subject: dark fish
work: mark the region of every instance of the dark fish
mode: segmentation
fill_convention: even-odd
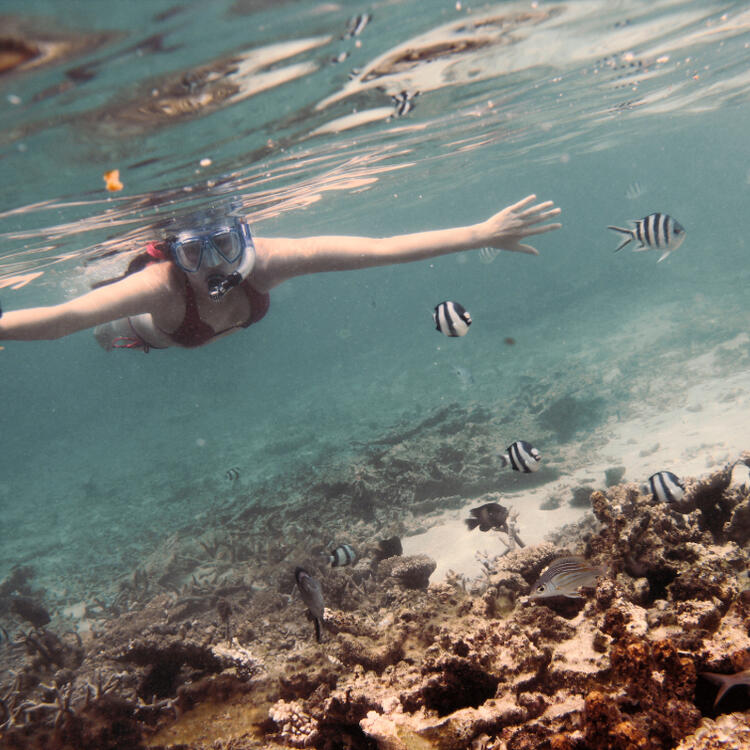
[[[354,550],[349,544],[343,544],[336,547],[328,556],[328,561],[332,567],[336,567],[352,565],[356,562],[357,558],[356,552]]]
[[[728,690],[735,686],[744,685],[750,690],[750,668],[737,673],[728,675],[718,673],[706,672],[699,673],[704,677],[720,686],[714,701],[714,708]]]
[[[402,91],[398,96],[391,96],[394,105],[396,116],[401,117],[412,111],[415,105],[414,101],[420,92],[410,93],[406,91]]]
[[[628,235],[614,251],[618,252],[635,239],[640,244],[632,249],[636,252],[655,249],[662,251],[658,263],[666,258],[681,245],[687,233],[682,225],[667,214],[653,213],[641,219],[632,221],[633,228],[622,228],[608,225],[608,229]]]
[[[323,619],[324,603],[320,583],[301,567],[295,568],[295,578],[300,591],[301,598],[307,607],[314,621],[316,638],[317,642],[321,642],[322,635],[321,628]]]
[[[367,13],[363,13],[349,19],[347,26],[347,30],[344,38],[352,38],[361,34],[365,27],[372,19],[372,15]]]
[[[649,477],[648,482],[640,487],[643,494],[651,494],[653,498],[665,503],[678,502],[684,497],[685,489],[677,476],[673,473],[669,471],[660,471]]]
[[[541,460],[541,456],[538,450],[529,443],[521,440],[513,442],[507,449],[505,454],[501,455],[501,461],[503,467],[510,465],[513,470],[525,473],[531,473],[537,471]]]
[[[561,597],[577,599],[585,598],[579,593],[579,588],[595,588],[597,577],[604,575],[605,571],[602,567],[591,566],[583,557],[575,556],[565,556],[552,561],[543,572],[533,587],[529,596],[529,600],[540,600]]]
[[[397,535],[389,538],[378,541],[378,547],[377,556],[379,560],[387,559],[391,557],[403,555],[403,549],[401,541]]]
[[[10,607],[11,611],[37,628],[43,627],[50,622],[51,616],[44,606],[40,604],[31,598],[19,595],[11,597],[11,603]]]
[[[507,532],[507,528],[508,509],[498,503],[492,502],[470,510],[473,518],[464,519],[469,531],[479,526],[480,531],[486,532],[494,528]]]
[[[227,479],[233,482],[237,480],[240,476],[240,471],[238,467],[233,467],[226,471],[225,475]]]
[[[440,303],[434,308],[433,317],[437,330],[447,336],[452,337],[459,337],[463,336],[467,333],[472,322],[471,316],[468,312],[461,304],[451,301],[445,301]]]
[[[504,343],[507,345],[512,346],[516,344],[515,338],[511,337],[507,337],[505,338],[504,339]]]

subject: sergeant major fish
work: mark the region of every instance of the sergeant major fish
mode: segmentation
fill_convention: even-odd
[[[324,604],[320,583],[301,567],[295,568],[295,579],[300,591],[301,598],[307,607],[314,621],[316,638],[317,642],[321,642],[321,628],[323,620]]]
[[[685,489],[677,476],[673,473],[669,471],[660,471],[650,476],[646,484],[641,485],[641,492],[644,494],[651,494],[653,498],[665,503],[680,502],[685,494]]]
[[[537,471],[541,460],[541,456],[538,450],[525,441],[520,440],[514,442],[506,449],[506,453],[501,455],[501,463],[503,467],[510,466],[513,470],[525,473],[531,473]]]
[[[355,550],[348,544],[343,544],[336,547],[332,552],[328,553],[328,561],[331,567],[338,567],[352,565],[356,562],[357,558]]]
[[[440,303],[434,308],[433,317],[437,330],[447,336],[452,337],[459,337],[463,336],[467,333],[472,322],[471,316],[468,312],[461,304],[451,301],[445,301]]]
[[[580,599],[584,598],[578,591],[582,588],[594,588],[598,577],[603,576],[606,572],[604,568],[592,566],[581,556],[565,556],[552,561],[542,573],[534,585],[529,596],[529,600],[536,601],[561,597],[573,599]]]
[[[368,13],[363,13],[349,19],[345,36],[342,38],[352,38],[361,34],[365,27],[372,19],[372,15]]]
[[[615,226],[608,226],[608,229],[628,235],[613,252],[618,252],[635,239],[640,244],[632,249],[637,252],[653,249],[663,251],[657,262],[661,262],[672,252],[679,248],[686,236],[686,231],[683,226],[669,215],[656,212],[641,219],[632,221],[633,228],[622,228]]]

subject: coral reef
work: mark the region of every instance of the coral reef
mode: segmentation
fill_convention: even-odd
[[[418,433],[393,433],[345,478],[328,476],[308,492],[318,523],[313,531],[299,527],[300,506],[288,507],[268,497],[248,498],[169,537],[110,597],[87,610],[88,629],[72,634],[56,611],[48,622],[40,611],[42,594],[31,589],[32,571],[18,568],[0,584],[3,623],[18,630],[0,644],[6,669],[0,678],[0,743],[8,748],[321,748],[550,750],[714,748],[730,736],[746,743],[750,701],[744,689],[732,690],[715,706],[717,686],[700,673],[735,674],[750,665],[749,487],[734,480],[731,465],[701,480],[686,479],[686,495],[679,504],[662,505],[628,482],[588,493],[592,515],[536,546],[510,550],[482,561],[483,574],[472,581],[452,575],[445,582],[429,583],[436,562],[426,555],[404,556],[392,536],[423,523],[412,504],[462,492],[486,492],[490,464],[468,464],[448,450],[456,440],[451,424],[460,416],[450,408],[421,429],[432,433],[435,463],[419,468],[405,458],[404,442]],[[530,602],[527,596],[544,567],[562,554],[580,554],[607,571],[588,597]],[[321,581],[325,603],[322,644],[316,643],[291,571],[302,563]],[[359,551],[355,566],[327,568],[325,549],[345,517],[348,541]],[[485,434],[486,416],[478,411],[460,439],[468,446]],[[398,523],[392,520],[394,507],[404,510]]]

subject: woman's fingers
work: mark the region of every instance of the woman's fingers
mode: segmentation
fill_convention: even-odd
[[[528,236],[540,234],[556,230],[562,227],[562,223],[554,223],[538,227],[528,227],[523,230],[523,235]]]

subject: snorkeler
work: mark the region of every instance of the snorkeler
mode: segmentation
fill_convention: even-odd
[[[253,237],[244,219],[231,213],[209,215],[158,242],[149,243],[144,252],[133,259],[124,275],[72,300],[57,305],[4,312],[0,318],[0,340],[53,340],[91,327],[102,348],[153,349],[173,346],[198,347],[245,328],[263,318],[270,305],[269,291],[294,276],[332,271],[345,271],[428,259],[455,252],[486,247],[537,255],[536,249],[521,240],[560,228],[560,223],[541,224],[561,212],[550,200],[532,206],[537,196],[531,195],[475,225],[382,238],[342,236],[323,236],[298,239]]]

